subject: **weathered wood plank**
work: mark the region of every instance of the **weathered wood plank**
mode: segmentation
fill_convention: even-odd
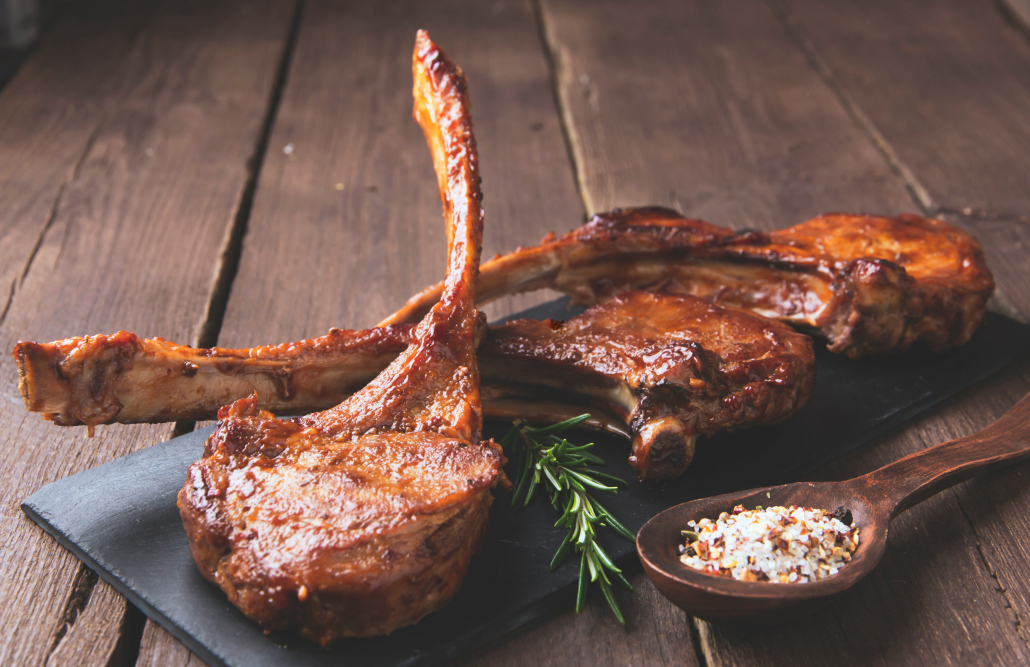
[[[21,202],[15,213],[42,238],[0,326],[0,349],[9,350],[18,339],[44,340],[122,328],[187,340],[195,338],[211,298],[219,256],[248,177],[248,162],[257,146],[292,10],[291,1],[198,3],[169,7],[135,4],[125,13],[56,28],[0,99],[0,166],[0,200]],[[0,360],[4,400],[0,406],[0,430],[5,438],[0,456],[0,544],[4,545],[0,594],[6,603],[0,611],[0,664],[34,665],[48,660],[104,664],[116,645],[126,603],[104,584],[73,586],[79,563],[22,515],[16,503],[42,485],[169,436],[169,426],[102,429],[92,441],[79,429],[59,429],[24,411],[12,359],[5,353]],[[47,116],[43,124],[9,109],[24,104]],[[42,161],[19,163],[17,174],[10,165],[36,150]],[[19,276],[29,254],[13,261]]]
[[[148,622],[144,631],[136,664],[137,667],[206,667],[205,663],[157,624],[152,622]]]
[[[486,214],[484,256],[538,241],[548,230],[566,231],[583,220],[548,81],[548,74],[529,7],[523,2],[480,4],[467,2],[409,3],[387,6],[327,2],[308,5],[257,192],[237,278],[226,313],[220,344],[231,346],[273,342],[323,334],[329,327],[369,327],[396,308],[411,294],[444,275],[445,244],[438,190],[425,140],[412,118],[410,59],[415,30],[423,26],[465,71],[470,81],[474,128],[479,145]]]
[[[1016,22],[1024,28],[1030,30],[1030,0],[1000,0],[1003,10],[1007,12],[1013,21]]]
[[[414,1],[397,3],[311,2],[306,6],[288,76],[256,192],[239,266],[219,338],[219,345],[241,346],[321,335],[331,327],[366,327],[395,310],[410,294],[442,277],[445,267],[445,239],[438,189],[425,139],[411,116],[411,53],[416,29],[424,28],[464,70],[470,82],[474,127],[478,142],[486,212],[484,256],[537,242],[548,230],[562,232],[581,224],[583,217],[531,8],[525,1],[483,3],[461,0],[427,3]],[[178,641],[149,627],[138,665],[147,664]],[[491,317],[554,297],[536,293],[503,301],[488,308]]]
[[[54,648],[45,662],[48,667],[79,667],[85,665],[103,665],[108,663],[114,648],[112,640],[117,640],[118,625],[112,626],[112,621],[116,620],[120,624],[122,620],[120,616],[113,620],[109,615],[110,611],[124,609],[126,602],[122,596],[104,581],[98,580],[92,589],[88,602],[82,612],[68,628],[67,633]]]
[[[848,10],[829,16],[815,3],[787,1],[786,19],[796,25],[834,78],[834,83],[866,115],[921,188],[949,221],[971,230],[981,239],[1004,298],[1025,321],[1030,315],[1030,259],[1030,193],[1025,186],[1030,148],[1030,122],[1026,113],[1030,92],[1030,48],[1025,27],[1009,22],[994,3],[866,3],[858,14]],[[1012,616],[1015,628],[1024,642],[1030,641],[1026,623],[1030,617],[1030,527],[1024,518],[1030,511],[1030,495],[1024,482],[1029,467],[1022,465],[964,485],[955,492],[958,503],[974,534],[977,548]],[[922,424],[926,445],[973,431],[988,424],[1030,388],[1025,369],[1005,382],[991,383],[960,404]]]
[[[616,622],[603,599],[593,595],[582,614],[577,615],[572,609],[553,613],[472,655],[457,664],[467,667],[499,667],[529,665],[541,667],[565,667],[580,665],[620,667],[626,665],[642,667],[692,667],[700,663],[690,635],[690,622],[684,613],[659,595],[643,574],[630,577],[635,591],[630,595],[618,595],[627,623],[625,629]]]
[[[585,200],[593,209],[651,201],[682,206],[685,213],[740,226],[784,226],[825,210],[869,209],[888,212],[913,209],[914,204],[864,133],[771,12],[756,3],[651,3],[629,7],[549,0],[543,4],[548,37],[557,61],[565,114],[570,121]],[[781,664],[788,655],[792,664],[825,664],[826,660],[867,662],[966,662],[974,660],[1014,665],[1027,658],[1025,642],[977,544],[977,537],[952,492],[917,507],[897,521],[883,566],[827,614],[769,632],[740,632],[698,623],[706,662],[714,664]],[[954,402],[899,432],[851,455],[820,473],[824,477],[845,479],[938,441],[927,435],[937,425],[964,423],[956,414],[975,415],[975,408],[956,408]],[[991,382],[967,396],[998,396],[989,403],[1000,412],[1008,394],[1020,392],[1021,375],[1006,390]],[[972,421],[981,427],[991,419],[985,415]],[[1006,289],[1012,281],[1008,273],[999,280]],[[810,183],[796,177],[811,173]]]
[[[885,0],[838,6],[807,0],[774,0],[785,4],[788,17],[801,27],[843,91],[865,112],[904,166],[914,174],[926,192],[934,209],[969,211],[983,215],[1027,215],[1030,211],[1030,192],[1025,179],[1030,170],[1030,73],[1030,41],[1022,28],[1005,18],[994,0],[947,0],[933,3]]]
[[[129,47],[134,27],[132,17],[120,14],[116,17],[72,16],[52,29],[37,50],[0,94],[0,188],[4,204],[0,209],[0,321],[9,306],[17,285],[52,215],[59,195],[81,160],[101,118],[119,97],[119,87],[111,72]]]
[[[765,6],[755,2],[645,2],[628,6],[617,2],[544,1],[543,18],[557,68],[561,100],[568,121],[585,201],[591,212],[621,206],[648,204],[668,205],[718,224],[741,227],[783,227],[828,209],[879,212],[914,211],[911,200],[874,149],[854,127],[845,110],[815,74]]]

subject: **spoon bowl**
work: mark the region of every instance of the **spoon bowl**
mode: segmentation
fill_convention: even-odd
[[[692,615],[706,620],[741,625],[771,625],[787,622],[811,613],[860,581],[874,569],[885,552],[890,522],[896,515],[943,490],[976,475],[1030,457],[1030,393],[997,421],[975,434],[940,444],[906,457],[863,476],[842,482],[798,483],[742,491],[688,502],[660,512],[643,526],[637,536],[637,553],[650,580],[665,597]],[[679,546],[684,543],[681,532],[690,520],[715,519],[721,512],[730,512],[737,504],[753,510],[756,506],[799,506],[831,511],[841,506],[851,510],[860,539],[850,561],[834,575],[812,583],[747,582],[703,573],[680,563]]]
[[[637,537],[638,555],[649,578],[663,595],[691,614],[708,620],[733,624],[772,625],[793,620],[814,611],[838,594],[849,588],[873,570],[884,554],[889,523],[867,499],[849,495],[848,483],[798,483],[789,485],[748,490],[694,501],[675,506],[658,514],[642,527]],[[837,574],[815,582],[798,584],[741,581],[707,574],[686,566],[680,562],[679,546],[685,544],[680,532],[685,529],[688,521],[716,517],[723,512],[730,512],[737,504],[751,510],[758,506],[800,506],[831,510],[842,505],[852,511],[855,523],[860,528],[859,544],[851,559]]]

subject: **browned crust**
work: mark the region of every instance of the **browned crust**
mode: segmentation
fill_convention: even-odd
[[[386,634],[443,606],[458,589],[472,554],[480,548],[488,520],[489,492],[504,458],[492,441],[477,447],[434,434],[410,434],[398,445],[379,435],[379,443],[389,445],[379,452],[365,442],[341,443],[316,452],[295,449],[292,444],[304,428],[295,422],[281,422],[257,408],[254,396],[224,410],[222,427],[207,441],[205,458],[192,465],[177,500],[193,556],[202,574],[225,591],[231,602],[267,629],[296,631],[323,644],[335,637]],[[305,514],[297,508],[326,508],[325,499],[297,498],[297,492],[340,498],[334,512]],[[281,531],[291,538],[279,548],[269,549],[268,538]],[[389,493],[398,484],[405,494]],[[318,465],[302,461],[313,456]]]
[[[484,374],[527,387],[526,394],[541,400],[549,397],[620,415],[632,432],[631,464],[642,479],[671,479],[682,473],[690,463],[696,436],[780,421],[803,407],[811,397],[816,376],[812,339],[786,326],[737,309],[717,306],[695,297],[626,291],[566,322],[519,320],[495,328],[479,350]]]
[[[667,209],[646,207],[599,214],[582,227],[556,239],[552,234],[537,247],[520,249],[482,264],[477,301],[482,304],[505,294],[547,287],[570,294],[577,303],[593,304],[627,288],[693,294],[724,305],[740,307],[792,324],[827,340],[831,351],[854,357],[900,352],[921,341],[937,352],[967,342],[980,323],[995,284],[978,240],[945,222],[908,215],[888,217],[831,213],[781,231],[739,233],[685,217]],[[381,325],[415,320],[439,297],[439,284],[424,289]]]

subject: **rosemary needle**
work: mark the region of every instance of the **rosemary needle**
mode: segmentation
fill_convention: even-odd
[[[592,496],[592,492],[616,493],[618,485],[625,485],[623,479],[588,469],[588,464],[604,464],[603,460],[590,452],[594,444],[574,445],[558,435],[589,418],[588,413],[544,428],[528,427],[524,421],[517,421],[500,442],[501,446],[518,456],[512,504],[528,505],[539,488],[547,488],[552,506],[562,514],[554,526],[568,529],[565,537],[550,565],[552,572],[574,551],[579,552],[580,568],[575,612],[580,613],[584,606],[589,582],[597,582],[612,611],[620,623],[626,623],[611,589],[613,580],[632,590],[632,586],[596,540],[596,528],[606,526],[632,543],[636,538]]]

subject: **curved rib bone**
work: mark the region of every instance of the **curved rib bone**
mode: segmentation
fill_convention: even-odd
[[[295,629],[325,645],[336,637],[385,634],[441,607],[455,594],[485,533],[491,486],[498,478],[502,456],[496,444],[479,442],[482,416],[474,343],[477,319],[473,296],[482,232],[478,170],[464,77],[422,31],[418,33],[413,61],[415,116],[426,134],[434,158],[448,230],[449,262],[442,297],[412,332],[410,345],[372,382],[333,409],[294,420],[281,420],[258,409],[256,395],[220,410],[220,423],[206,444],[205,457],[191,466],[178,501],[193,555],[202,573],[222,588],[241,611],[268,629]]]
[[[561,237],[545,239],[541,245],[494,258],[483,265],[477,288],[477,303],[484,304],[503,295],[547,287],[570,295],[576,304],[594,304],[626,288],[695,295],[720,304],[744,308],[827,339],[829,350],[855,357],[901,351],[920,340],[937,352],[966,342],[978,326],[995,285],[979,243],[973,237],[941,221],[906,215],[892,217],[828,214],[784,230],[740,234],[660,208],[636,208],[597,215],[585,225]],[[439,297],[439,284],[422,290],[380,326],[417,320]]]

